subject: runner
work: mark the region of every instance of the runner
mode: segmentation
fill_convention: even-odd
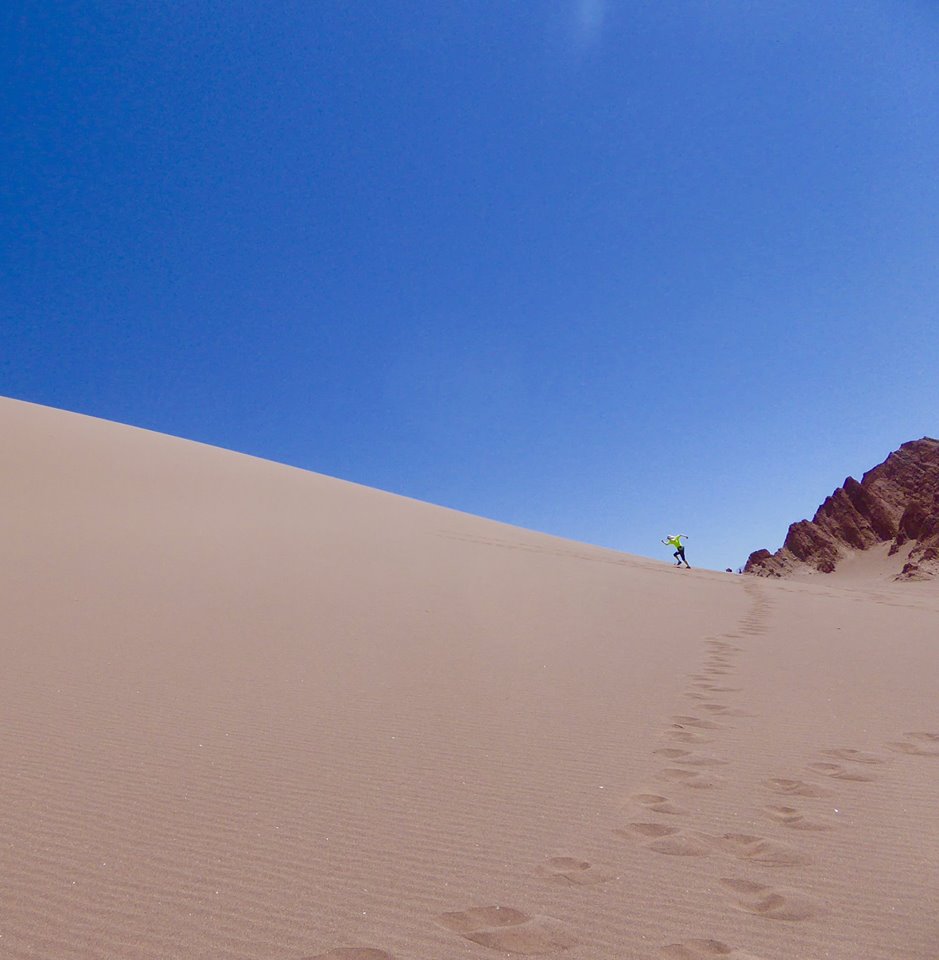
[[[685,555],[684,548],[681,541],[689,537],[685,534],[673,534],[662,540],[663,544],[675,547],[675,551],[673,555],[676,559],[676,566],[681,566],[683,561],[686,568],[690,568],[690,564],[688,564]]]

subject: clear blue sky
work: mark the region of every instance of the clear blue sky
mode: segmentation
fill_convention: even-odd
[[[676,529],[688,533],[691,564],[736,568],[753,548],[779,546],[789,522],[806,516],[849,473],[860,475],[903,441],[939,432],[939,9],[932,0],[780,1],[475,0],[461,3],[323,0],[277,3],[14,2],[0,12],[0,257],[0,393],[216,444],[524,526],[666,559],[660,538]]]

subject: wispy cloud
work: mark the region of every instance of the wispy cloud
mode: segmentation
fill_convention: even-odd
[[[606,13],[607,0],[574,0],[574,21],[575,37],[578,47],[585,49],[598,41],[601,35]]]

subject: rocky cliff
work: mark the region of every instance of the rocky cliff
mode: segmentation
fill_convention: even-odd
[[[824,501],[811,521],[803,520],[791,525],[782,548],[774,553],[764,549],[751,554],[743,572],[755,575],[782,577],[801,571],[814,570],[826,573],[834,571],[840,561],[853,552],[891,541],[889,556],[897,556],[897,579],[927,579],[939,575],[939,439],[924,438],[905,443],[882,463],[865,473],[860,481],[850,477]]]

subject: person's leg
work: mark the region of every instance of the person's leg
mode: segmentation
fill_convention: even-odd
[[[690,564],[688,564],[685,555],[684,548],[680,546],[679,550],[681,559],[685,564],[686,567],[690,568]]]
[[[681,566],[681,557],[680,553],[681,553],[680,549],[675,551],[673,555],[675,557],[677,566]]]

